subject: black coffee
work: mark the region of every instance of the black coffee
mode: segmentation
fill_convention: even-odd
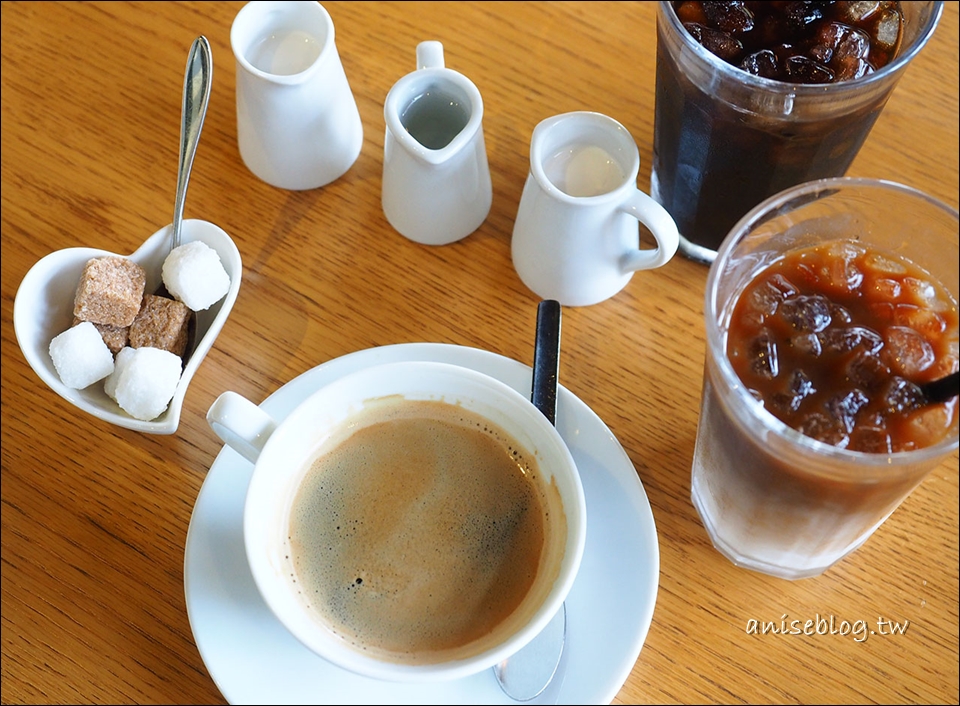
[[[362,427],[315,460],[294,501],[289,527],[294,576],[302,597],[331,629],[362,650],[393,662],[431,663],[466,654],[511,615],[525,599],[539,570],[548,525],[562,519],[562,512],[553,512],[555,489],[542,483],[536,462],[505,433],[462,407],[442,402],[415,402],[399,399],[363,412]]]

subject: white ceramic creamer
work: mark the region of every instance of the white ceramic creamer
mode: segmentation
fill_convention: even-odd
[[[636,187],[640,161],[637,145],[626,129],[618,122],[600,113],[580,111],[550,117],[537,125],[531,140],[530,171],[522,193],[512,237],[512,257],[516,271],[525,285],[543,299],[554,299],[567,306],[591,305],[605,300],[623,289],[636,271],[662,266],[677,252],[679,234],[674,221],[660,205]],[[657,248],[640,248],[639,226],[642,222],[656,240]]]
[[[236,60],[236,92],[238,144],[241,158],[254,175],[271,185],[289,190],[303,190],[321,187],[344,175],[358,158],[362,146],[363,130],[358,108],[344,71],[335,43],[333,21],[323,6],[314,1],[254,2],[244,6],[236,16],[231,29],[231,44]]]
[[[425,41],[417,46],[417,70],[401,78],[390,90],[384,103],[385,133],[382,190],[383,211],[390,224],[405,237],[422,244],[441,245],[462,239],[477,229],[487,217],[492,203],[492,187],[482,128],[483,104],[479,90],[467,77],[444,66],[443,49],[441,42]]]

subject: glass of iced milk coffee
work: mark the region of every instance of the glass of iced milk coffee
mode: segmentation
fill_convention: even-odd
[[[702,404],[692,472],[692,500],[715,547],[736,565],[791,580],[818,575],[859,547],[932,470],[958,449],[958,401],[930,402],[921,386],[958,370],[958,211],[908,187],[878,180],[838,178],[805,183],[767,199],[741,219],[724,241],[708,276],[705,305],[707,343]]]

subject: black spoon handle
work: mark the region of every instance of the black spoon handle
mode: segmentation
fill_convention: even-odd
[[[557,391],[559,368],[560,332],[561,324],[561,305],[556,300],[544,300],[538,305],[534,354],[531,401],[554,425],[556,420]]]
[[[951,374],[943,378],[919,385],[928,402],[935,403],[944,402],[960,394],[960,371]]]

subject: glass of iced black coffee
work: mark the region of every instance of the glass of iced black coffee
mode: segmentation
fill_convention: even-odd
[[[908,64],[928,41],[942,13],[942,2],[881,2],[659,2],[657,20],[658,35],[654,143],[650,193],[675,218],[681,237],[680,252],[693,260],[712,262],[723,238],[745,213],[769,196],[802,182],[844,175]]]
[[[749,212],[724,241],[708,276],[705,306],[707,345],[700,419],[692,470],[691,498],[715,547],[735,564],[778,577],[796,579],[818,575],[865,542],[934,467],[958,452],[958,398],[936,402],[925,398],[925,384],[956,372],[960,364],[958,329],[958,273],[960,266],[957,211],[915,190],[892,182],[844,177],[805,183],[775,195]]]

